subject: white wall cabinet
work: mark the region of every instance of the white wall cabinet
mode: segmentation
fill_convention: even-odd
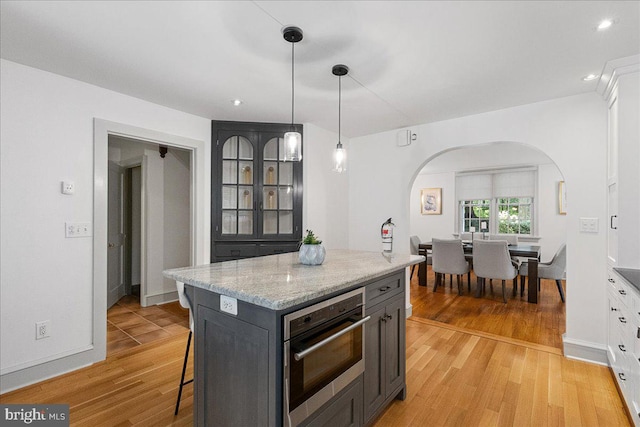
[[[636,426],[640,426],[640,290],[615,272],[614,267],[627,276],[629,269],[640,269],[640,170],[638,166],[640,159],[640,127],[637,122],[640,115],[640,74],[638,70],[638,57],[624,59],[616,66],[604,72],[610,76],[604,95],[608,103],[607,180],[607,226],[607,262],[608,266],[607,289],[608,306],[607,353],[609,363],[626,405]]]
[[[638,117],[640,117],[640,73],[637,71],[621,75],[614,74],[607,97],[609,117],[608,128],[608,163],[607,202],[608,206],[607,261],[609,266],[619,266],[627,268],[640,268],[640,169],[638,165],[640,158],[640,129]]]
[[[631,414],[635,425],[640,427],[640,294],[637,289],[627,282],[614,271],[610,269],[608,273],[608,280],[607,289],[609,314],[608,319],[608,333],[607,352],[610,366],[616,379],[624,401]]]

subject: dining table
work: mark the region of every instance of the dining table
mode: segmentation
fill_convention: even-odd
[[[537,304],[538,302],[538,265],[541,255],[541,247],[537,245],[531,245],[524,243],[520,243],[516,245],[509,245],[508,249],[511,257],[520,257],[527,258],[528,268],[528,291],[527,302]],[[427,260],[426,262],[427,251],[432,250],[432,242],[424,242],[419,244],[419,255],[425,256],[425,260],[419,264],[418,277],[418,282],[420,286],[427,286]],[[473,242],[463,242],[463,249],[465,254],[473,254]]]

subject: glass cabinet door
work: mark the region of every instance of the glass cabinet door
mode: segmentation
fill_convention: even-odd
[[[254,150],[251,141],[244,136],[232,135],[223,142],[222,149],[222,171],[221,208],[222,212],[221,225],[221,234],[227,236],[254,235],[255,187],[254,183],[255,177]]]
[[[262,219],[262,235],[291,235],[294,231],[294,185],[293,162],[284,162],[284,139],[280,137],[272,137],[264,144],[262,156],[262,208],[263,212]]]

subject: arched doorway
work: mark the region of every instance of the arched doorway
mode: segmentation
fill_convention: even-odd
[[[544,152],[525,144],[510,142],[496,142],[449,149],[427,159],[416,172],[410,193],[410,235],[417,235],[424,242],[434,238],[451,239],[466,231],[476,218],[467,218],[465,212],[479,211],[465,205],[477,190],[486,204],[481,211],[483,217],[475,231],[489,234],[516,233],[523,244],[540,245],[542,252],[541,261],[549,261],[566,239],[566,216],[562,214],[559,204],[559,183],[564,181],[563,175],[554,162]],[[430,269],[426,287],[418,285],[417,274],[411,279],[411,303],[413,316],[458,327],[562,349],[562,334],[565,330],[565,305],[561,302],[554,280],[541,281],[539,304],[531,305],[519,293],[514,298],[509,291],[508,304],[503,304],[499,285],[493,295],[489,289],[483,298],[474,298],[476,279],[472,274],[471,293],[465,281],[463,295],[459,297],[456,285],[450,287],[448,280],[446,286],[433,290],[434,276]],[[502,181],[514,186],[523,184],[512,181],[521,174],[531,178],[530,194],[516,196],[517,190],[508,198],[500,198],[496,188]],[[421,206],[422,196],[428,188],[442,195],[436,214],[427,212]],[[521,215],[513,220],[503,218],[508,208]],[[492,196],[485,195],[492,190],[496,193]]]

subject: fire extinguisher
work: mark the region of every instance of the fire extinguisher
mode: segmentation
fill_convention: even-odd
[[[390,218],[382,224],[381,228],[382,248],[383,252],[388,253],[392,252],[393,233],[393,229],[394,225],[391,218]]]

